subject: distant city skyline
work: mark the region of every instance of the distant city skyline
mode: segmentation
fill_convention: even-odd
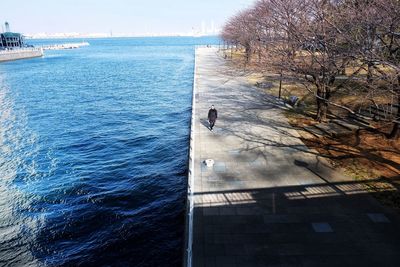
[[[54,37],[85,36],[99,37],[114,36],[152,36],[175,35],[213,35],[218,34],[226,20],[240,10],[252,5],[256,0],[173,0],[168,1],[154,0],[143,1],[135,0],[83,0],[79,1],[75,0],[40,0],[32,1],[22,0],[20,1],[6,1],[1,4],[3,12],[0,13],[0,22],[3,26],[6,21],[10,23],[11,31],[20,32],[28,36],[41,37]]]

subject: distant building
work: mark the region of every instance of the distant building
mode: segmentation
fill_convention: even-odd
[[[0,33],[0,49],[7,49],[20,48],[25,46],[24,40],[24,36],[22,34],[18,33],[14,33],[10,31],[10,28],[8,22],[5,23],[6,32],[2,33]]]

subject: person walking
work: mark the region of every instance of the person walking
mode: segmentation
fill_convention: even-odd
[[[208,113],[208,119],[210,126],[210,130],[213,131],[213,128],[215,124],[216,120],[218,116],[217,110],[215,109],[214,105],[212,105]]]

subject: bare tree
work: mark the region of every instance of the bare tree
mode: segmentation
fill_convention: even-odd
[[[346,38],[342,36],[344,32],[338,29],[335,19],[339,13],[339,5],[326,0],[303,0],[299,1],[289,0],[271,0],[273,3],[275,17],[274,22],[275,31],[278,35],[277,42],[274,46],[274,53],[278,55],[283,60],[277,64],[286,71],[291,73],[304,81],[306,88],[314,94],[316,98],[317,108],[316,120],[325,122],[332,93],[335,88],[335,83],[337,76],[341,75],[342,71],[349,62],[351,58],[349,48],[346,42]]]
[[[396,0],[360,0],[345,2],[347,13],[342,19],[352,26],[347,28],[353,45],[356,58],[366,66],[367,74],[367,80],[365,87],[372,93],[379,91],[385,91],[380,94],[392,95],[393,103],[391,104],[397,105],[397,113],[392,120],[393,127],[388,137],[393,138],[399,137],[400,128],[399,124],[400,118],[400,29],[400,2]],[[375,100],[371,99],[372,103]]]
[[[298,78],[304,83],[306,89],[315,95],[317,107],[316,114],[316,120],[321,121],[326,120],[329,105],[335,105],[354,113],[350,108],[332,102],[331,97],[337,88],[354,78],[360,81],[362,69],[367,72],[366,79],[364,84],[365,88],[371,95],[385,84],[386,90],[400,106],[400,68],[399,64],[400,56],[400,1],[396,0],[259,0],[255,6],[240,13],[231,19],[225,26],[221,37],[227,42],[244,49],[246,57],[246,62],[250,62],[252,53],[258,53],[258,63],[266,69],[272,68],[281,74],[285,73]],[[393,122],[393,128],[389,136],[394,137],[399,136],[400,107]],[[353,73],[349,75],[345,70],[350,64],[353,68]]]
[[[256,34],[257,28],[254,23],[253,16],[251,10],[245,10],[230,19],[223,29],[222,33],[222,37],[225,41],[231,45],[240,46],[244,47],[245,51],[246,58],[246,62],[250,61],[254,45],[254,41],[257,37]]]

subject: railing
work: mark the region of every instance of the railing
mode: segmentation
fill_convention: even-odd
[[[398,122],[400,118],[396,117],[397,115],[397,111],[400,107],[400,105],[398,105],[393,103],[389,103],[387,104],[371,105],[367,107],[361,108],[363,107],[360,107],[357,113],[358,114],[363,116],[371,120],[379,121]]]

